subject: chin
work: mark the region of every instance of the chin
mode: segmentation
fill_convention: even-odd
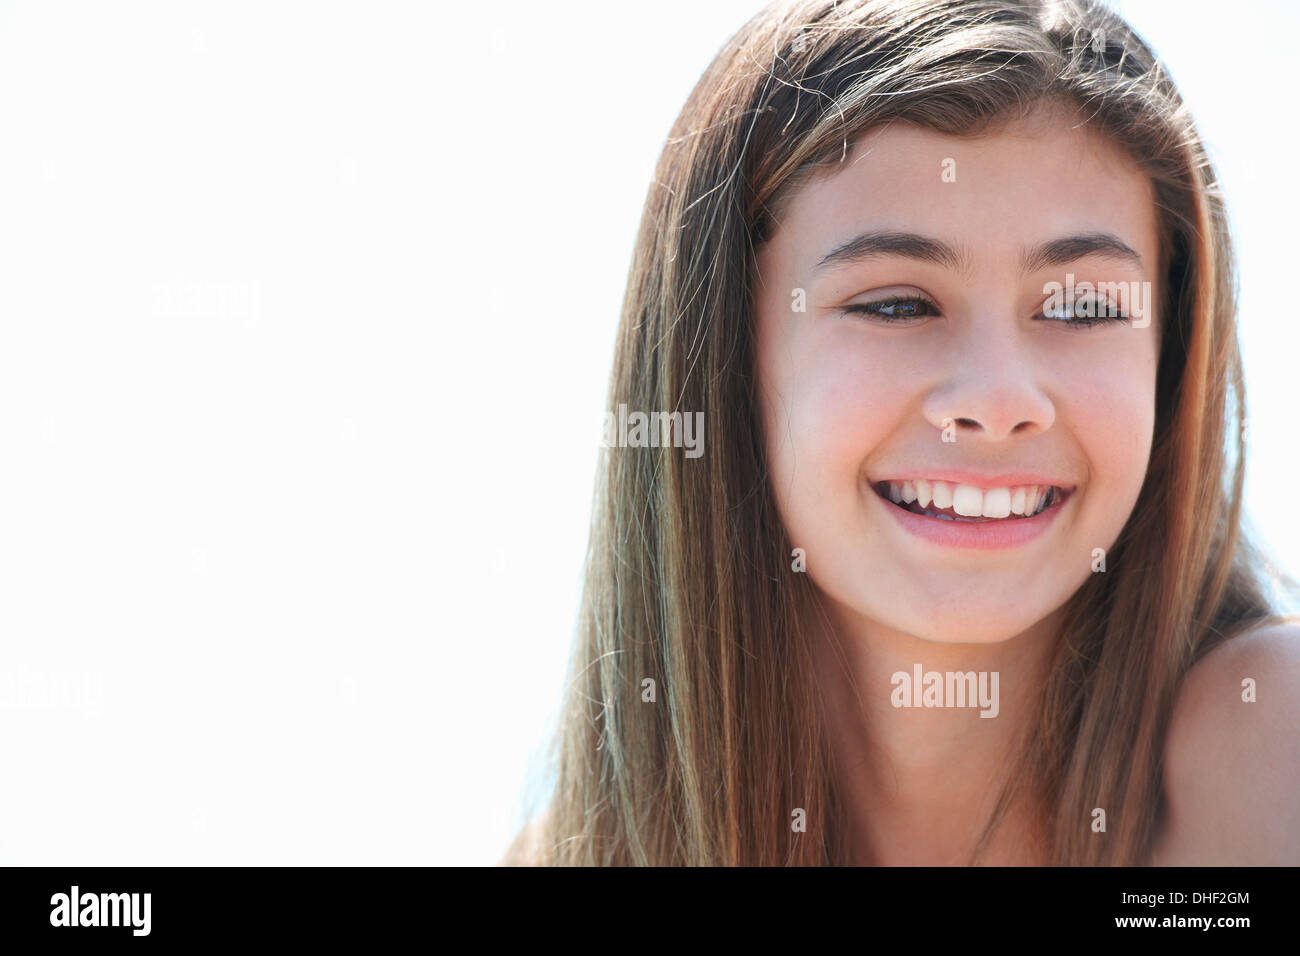
[[[935,622],[916,622],[905,632],[921,640],[945,644],[998,644],[1021,634],[1036,622],[1012,619],[998,619],[976,620],[964,615],[963,617]]]
[[[845,608],[867,628],[882,627],[926,641],[947,644],[996,644],[1019,636],[1048,616],[1067,599],[1068,595],[1055,605],[1046,603],[1027,608],[1018,594],[990,594],[987,590],[975,597],[951,596],[939,603],[926,595],[900,592],[885,605],[880,604],[879,595],[857,599]]]

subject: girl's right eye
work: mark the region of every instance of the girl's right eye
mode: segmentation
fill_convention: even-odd
[[[913,296],[897,296],[872,302],[851,304],[844,308],[845,313],[861,314],[885,322],[905,322],[911,319],[940,315],[937,306],[926,298]]]

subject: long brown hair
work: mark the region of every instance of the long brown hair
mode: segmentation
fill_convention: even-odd
[[[808,177],[836,169],[856,136],[888,120],[906,121],[952,135],[975,135],[1048,99],[1071,103],[1096,130],[1125,147],[1152,179],[1162,224],[1162,329],[1154,442],[1145,486],[1107,564],[1070,599],[1037,719],[983,835],[986,841],[1016,788],[1026,785],[1049,813],[1048,858],[1059,864],[1133,864],[1148,859],[1160,807],[1162,746],[1175,691],[1191,665],[1217,643],[1271,616],[1253,553],[1239,533],[1244,413],[1232,258],[1225,210],[1211,165],[1178,92],[1150,49],[1119,17],[1100,3],[987,0],[813,0],[770,5],[727,42],[694,89],[669,136],[645,204],[618,333],[608,406],[704,413],[706,453],[695,459],[670,446],[604,450],[595,501],[579,629],[553,761],[556,785],[542,816],[538,861],[553,864],[836,864],[848,862],[845,816],[813,674],[817,595],[806,574],[790,573],[790,546],[769,488],[754,380],[754,259],[784,201]],[[1107,809],[1106,839],[1088,828],[1094,807]],[[792,832],[793,809],[804,810],[807,832]]]

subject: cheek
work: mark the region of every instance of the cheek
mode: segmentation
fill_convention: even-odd
[[[1089,466],[1088,482],[1092,491],[1094,519],[1104,522],[1116,535],[1135,504],[1149,464],[1155,413],[1155,352],[1151,341],[1138,340],[1128,344],[1122,340],[1110,343],[1118,347],[1062,370],[1058,381],[1058,421],[1081,450]]]
[[[859,348],[822,347],[787,353],[768,379],[769,448],[774,471],[788,484],[822,494],[855,486],[863,460],[901,421],[907,401],[904,378],[887,364],[873,359],[872,350]]]

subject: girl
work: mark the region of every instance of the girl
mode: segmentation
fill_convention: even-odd
[[[1101,4],[996,0],[822,0],[769,6],[725,45],[688,100],[662,154],[641,223],[618,339],[608,407],[703,416],[703,454],[642,434],[606,450],[593,521],[582,618],[555,757],[556,789],[507,859],[548,864],[982,864],[1300,863],[1297,630],[1268,605],[1256,556],[1239,532],[1244,411],[1227,218],[1212,170],[1179,94],[1143,41]]]

